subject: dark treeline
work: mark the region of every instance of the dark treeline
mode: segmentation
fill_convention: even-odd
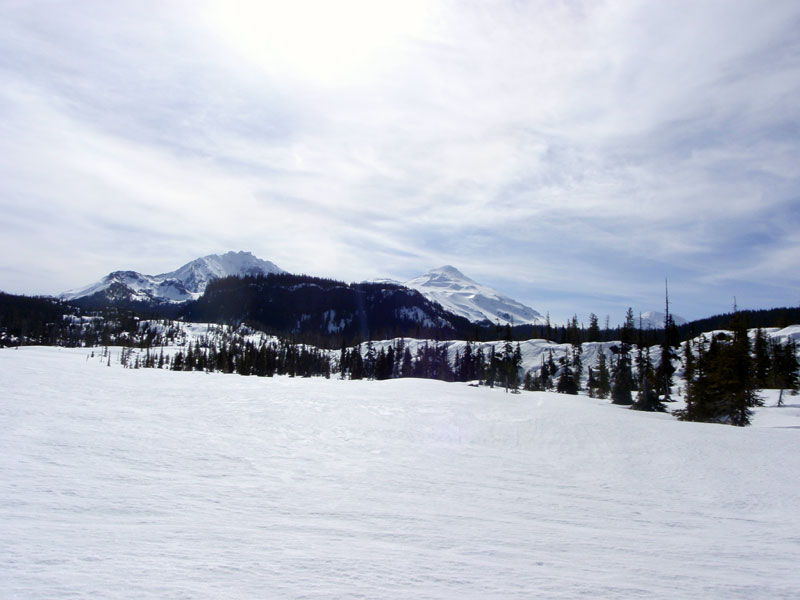
[[[163,349],[146,349],[144,357],[137,357],[133,368],[168,368],[175,371],[196,371],[230,373],[247,376],[271,377],[277,375],[282,375],[307,377],[318,376],[330,377],[332,367],[329,355],[317,348],[300,345],[284,339],[267,341],[263,339],[259,343],[234,337],[227,341],[204,343],[197,341],[193,344],[189,344],[171,357],[164,355]]]
[[[796,394],[800,385],[799,364],[797,356],[797,344],[789,338],[784,344],[771,339],[758,327],[753,342],[749,339],[747,318],[742,314],[734,314],[727,328],[731,334],[701,335],[698,342],[686,342],[684,356],[686,386],[686,408],[676,412],[681,420],[725,423],[738,426],[749,425],[753,407],[762,406],[763,402],[757,391],[765,388],[780,389],[778,405],[783,405],[784,390]]]
[[[229,277],[212,281],[201,298],[186,305],[183,315],[189,321],[225,323],[242,323],[273,335],[290,336],[305,343],[326,348],[338,348],[343,344],[352,345],[370,339],[391,339],[397,337],[427,338],[440,340],[460,338],[473,327],[468,320],[449,313],[417,292],[398,285],[383,283],[350,283],[302,275],[272,274],[267,276]]]
[[[59,345],[64,336],[63,327],[65,321],[64,316],[76,312],[76,308],[52,298],[33,297],[8,294],[0,292],[0,346],[32,344],[41,345]]]
[[[694,338],[704,332],[730,328],[736,314],[746,322],[749,328],[767,328],[776,327],[781,328],[800,323],[800,308],[793,308],[785,307],[780,308],[757,310],[740,310],[735,313],[727,313],[693,321],[678,327],[682,341]]]
[[[203,296],[196,301],[180,304],[151,304],[140,302],[125,305],[87,306],[78,301],[66,302],[51,298],[22,296],[0,293],[0,345],[27,344],[77,345],[74,322],[64,318],[103,317],[106,323],[97,343],[105,344],[120,331],[129,330],[133,320],[174,319],[232,325],[243,324],[270,334],[323,348],[333,349],[365,342],[370,339],[390,339],[401,337],[481,342],[503,340],[506,326],[485,322],[477,324],[449,313],[417,292],[395,284],[377,283],[348,284],[333,280],[301,275],[277,274],[267,276],[219,279],[211,282]],[[602,327],[597,316],[591,313],[588,324],[580,323],[575,315],[564,325],[552,325],[548,319],[542,325],[518,325],[511,328],[512,340],[540,339],[576,345],[586,342],[618,341],[623,337],[626,324],[610,328],[608,315]],[[654,346],[691,339],[705,331],[723,329],[729,325],[733,315],[727,313],[679,326],[673,324],[657,329],[641,329],[633,318],[634,343],[640,346]],[[778,308],[770,310],[738,311],[752,327],[781,327],[800,322],[800,308]]]
[[[247,376],[271,377],[277,375],[308,377],[318,376],[357,380],[366,379],[383,380],[397,378],[421,378],[448,381],[473,381],[493,387],[497,385],[505,387],[507,391],[515,392],[519,390],[522,358],[519,344],[514,345],[509,338],[498,347],[474,348],[468,342],[462,352],[457,350],[451,362],[449,354],[449,344],[432,341],[418,346],[413,352],[402,338],[393,343],[377,345],[370,341],[352,348],[342,348],[337,361],[332,358],[336,353],[286,340],[262,337],[256,342],[239,333],[228,331],[221,335],[202,337],[179,348],[177,352],[165,352],[165,347],[157,345],[161,338],[154,338],[155,345],[144,346],[142,341],[123,348],[120,358],[122,365],[129,368],[158,368],[176,371],[194,371],[232,373]],[[101,357],[111,360],[107,348]]]
[[[510,336],[510,328],[507,328],[506,338],[500,345],[483,348],[475,347],[468,341],[462,351],[456,351],[451,362],[448,344],[433,342],[420,345],[413,351],[402,338],[387,346],[381,344],[377,350],[372,341],[351,348],[341,348],[338,373],[342,379],[374,379],[381,380],[410,377],[464,382],[473,381],[493,387],[497,385],[514,392],[519,390],[522,358],[519,344],[514,345]]]

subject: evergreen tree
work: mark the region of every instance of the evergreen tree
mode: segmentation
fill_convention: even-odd
[[[621,331],[620,338],[621,342],[617,352],[618,355],[614,370],[611,393],[612,403],[622,405],[628,405],[632,404],[631,393],[633,386],[633,380],[631,364],[630,352],[632,344],[635,338],[635,328],[632,308],[628,308],[625,321]]]
[[[620,405],[628,405],[632,404],[631,393],[633,388],[631,364],[629,352],[619,353],[614,369],[611,393],[612,403]]]
[[[690,340],[685,343],[684,350],[684,377],[687,383],[689,383],[694,379],[695,365],[695,358],[692,349],[692,341]]]
[[[351,380],[360,380],[364,378],[365,372],[363,358],[361,352],[361,346],[359,343],[351,353],[350,363],[349,367]]]
[[[590,317],[590,322],[587,334],[589,342],[600,342],[600,332],[597,314],[591,313],[589,319]]]
[[[797,373],[800,366],[797,356],[797,344],[792,339],[788,339],[785,345],[776,340],[771,343],[771,357],[770,380],[773,388],[780,390],[777,406],[782,406],[784,390],[790,390],[793,395],[796,395],[800,386],[800,374]]]
[[[495,346],[493,344],[488,350],[489,353],[486,368],[486,385],[493,388],[495,383],[497,374],[499,369],[500,357],[495,350]]]
[[[656,394],[663,396],[665,402],[671,402],[671,391],[675,369],[672,362],[677,356],[673,349],[673,344],[677,344],[677,329],[669,309],[669,302],[668,289],[665,281],[665,311],[664,334],[663,340],[661,346],[661,355],[659,363],[656,370]]]
[[[637,399],[631,407],[635,410],[655,412],[666,412],[666,407],[660,400],[655,388],[656,378],[656,373],[651,363],[649,347],[645,353],[640,374],[640,380],[639,391]]]
[[[601,351],[598,355],[597,362],[597,389],[596,396],[599,398],[606,398],[609,396],[611,388],[609,371],[607,365],[607,361],[605,353]]]
[[[513,393],[519,393],[519,371],[522,365],[522,357],[520,344],[517,341],[511,360],[509,367],[510,384]]]
[[[681,420],[723,423],[739,426],[748,425],[752,414],[751,408],[763,404],[756,393],[755,370],[745,323],[741,316],[736,312],[731,323],[733,334],[731,339],[721,339],[721,335],[713,337],[706,352],[701,342],[698,348],[698,357],[694,370],[694,377],[688,385],[687,403],[685,410],[675,412]]]
[[[594,373],[594,369],[590,366],[588,369],[587,383],[586,386],[589,397],[593,398],[597,397],[597,380]]]
[[[572,368],[575,387],[576,391],[581,389],[581,377],[583,368],[582,357],[582,346],[578,344],[572,348]]]
[[[554,388],[553,380],[558,370],[555,361],[553,357],[552,350],[550,350],[548,356],[547,366],[549,372],[548,377],[545,383],[545,389],[550,390]]]
[[[542,362],[540,370],[540,378],[542,382],[542,386],[543,390],[549,389],[549,385],[551,373],[550,367],[548,361],[545,360],[543,355],[541,361]]]
[[[578,389],[575,383],[575,376],[569,361],[565,360],[559,374],[556,390],[558,393],[574,395],[578,395]]]
[[[348,358],[348,353],[344,342],[343,340],[342,345],[340,352],[339,366],[340,374],[340,379],[346,379],[347,368]]]
[[[363,358],[364,376],[368,379],[375,379],[375,368],[377,355],[373,343],[370,339],[367,343],[367,349]]]
[[[408,377],[412,377],[414,373],[413,362],[411,353],[409,348],[407,346],[403,352],[402,364],[401,369],[401,377],[407,378]]]
[[[755,337],[753,349],[755,365],[754,364],[756,385],[760,388],[767,388],[770,372],[770,366],[772,362],[770,354],[770,345],[765,332],[762,328],[757,328]]]

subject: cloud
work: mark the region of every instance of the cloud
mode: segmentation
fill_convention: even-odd
[[[795,99],[800,91],[800,10],[794,2],[676,3],[443,2],[414,4],[388,19],[372,3],[303,4],[303,11],[288,11],[286,3],[19,3],[6,4],[0,23],[0,120],[2,239],[1,287],[16,291],[58,293],[121,267],[160,273],[207,252],[245,248],[288,269],[356,280],[380,275],[404,280],[446,262],[555,316],[660,306],[662,279],[671,277],[689,318],[727,309],[733,291],[768,305],[794,303],[800,280],[796,237],[800,191],[800,112]]]

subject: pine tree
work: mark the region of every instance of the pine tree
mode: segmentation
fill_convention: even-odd
[[[473,379],[472,374],[473,367],[472,364],[472,350],[470,342],[467,340],[463,354],[460,359],[460,363],[456,369],[457,375],[457,379],[460,381],[469,381]]]
[[[590,312],[590,322],[587,334],[589,342],[600,342],[600,331],[599,327],[598,318],[596,314]]]
[[[523,382],[523,389],[526,391],[533,391],[534,387],[533,380],[533,376],[530,370],[525,375]]]
[[[351,353],[350,363],[349,367],[350,371],[350,380],[360,380],[364,378],[364,364],[361,352],[361,346],[359,343]]]
[[[784,390],[790,390],[793,395],[796,395],[800,386],[800,374],[797,373],[800,366],[797,356],[797,344],[792,339],[788,339],[785,345],[776,340],[771,345],[771,357],[770,380],[773,388],[780,390],[777,406],[782,406]]]
[[[649,348],[645,351],[640,377],[641,379],[637,399],[631,407],[631,409],[636,410],[654,412],[666,412],[666,407],[660,400],[655,388],[656,378],[656,373],[651,363]]]
[[[604,352],[601,351],[598,355],[597,364],[597,392],[596,394],[598,398],[606,398],[609,396],[611,388],[610,383],[610,374],[607,365],[607,360]]]
[[[733,334],[732,339],[722,339],[718,336],[713,337],[706,352],[703,342],[698,347],[698,357],[694,370],[694,376],[688,384],[686,409],[675,412],[681,420],[723,423],[739,426],[748,425],[752,414],[751,408],[763,404],[756,392],[754,361],[750,353],[750,345],[745,322],[740,314],[735,313],[731,323]]]
[[[506,394],[513,385],[517,377],[517,368],[514,362],[514,351],[512,341],[513,340],[510,326],[507,324],[505,329],[503,351],[500,361],[500,371]]]
[[[578,395],[578,390],[575,384],[575,377],[569,361],[565,360],[561,369],[558,380],[556,390],[558,393],[574,395]]]
[[[614,370],[611,393],[612,403],[622,405],[629,405],[633,403],[631,396],[631,392],[633,388],[633,381],[631,365],[630,352],[631,346],[634,340],[635,330],[633,312],[631,308],[628,308],[625,321],[620,335],[621,341],[618,351],[618,356]]]
[[[665,310],[664,333],[663,340],[661,344],[661,356],[655,374],[655,380],[656,394],[663,396],[665,402],[671,402],[671,390],[673,382],[673,375],[675,371],[672,361],[678,357],[673,348],[673,344],[676,340],[673,337],[676,331],[675,323],[670,313],[668,288],[665,280]]]
[[[690,340],[685,343],[684,352],[684,377],[688,384],[694,377],[695,365],[695,358],[692,349],[692,341]]]
[[[549,388],[549,384],[551,373],[549,365],[547,361],[546,362],[543,355],[541,359],[540,377],[542,384],[543,389],[545,390]]]
[[[581,390],[581,380],[583,367],[582,358],[582,346],[578,344],[572,348],[572,368],[574,381],[576,390]]]
[[[627,352],[619,355],[614,369],[611,393],[612,404],[627,405],[632,404],[631,394],[633,387],[630,356]]]
[[[494,388],[495,383],[498,371],[499,371],[500,356],[495,350],[495,346],[493,345],[488,349],[489,355],[487,360],[486,375],[486,383],[490,388]]]
[[[402,364],[401,369],[401,377],[407,378],[408,377],[412,377],[414,372],[412,356],[409,348],[407,346],[403,352]]]
[[[345,379],[347,370],[346,366],[348,361],[348,354],[346,348],[344,340],[340,351],[339,365],[340,375],[340,379]]]
[[[367,379],[374,379],[375,375],[376,357],[377,357],[373,342],[370,339],[367,343],[367,348],[365,356],[363,357],[364,375]]]
[[[767,388],[770,372],[770,366],[772,362],[770,354],[770,346],[766,334],[762,328],[757,328],[755,336],[753,350],[755,365],[754,364],[756,385],[760,388]]]
[[[592,398],[597,397],[597,381],[594,374],[594,370],[591,366],[588,369],[587,383],[586,388],[587,388],[588,396]]]
[[[557,372],[557,367],[555,361],[553,357],[552,350],[550,350],[549,353],[547,364],[549,372],[549,376],[546,382],[546,389],[553,389],[554,385],[553,380]]]

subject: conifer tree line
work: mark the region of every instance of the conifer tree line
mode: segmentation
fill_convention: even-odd
[[[792,338],[783,343],[773,340],[769,340],[762,329],[757,329],[753,342],[749,340],[745,318],[736,314],[731,325],[732,334],[716,334],[707,338],[703,334],[697,343],[686,342],[684,351],[686,390],[685,396],[686,408],[675,412],[681,420],[724,423],[743,427],[751,422],[752,408],[763,405],[763,400],[758,393],[759,388],[780,389],[778,407],[784,403],[784,391],[796,395],[800,386],[800,363],[797,356],[797,344]]]
[[[478,324],[441,312],[441,317],[451,320],[451,328],[426,327],[408,322],[398,324],[393,316],[407,295],[400,286],[363,284],[349,284],[304,276],[276,275],[261,279],[226,278],[214,281],[207,299],[182,306],[138,304],[134,307],[115,306],[87,307],[53,298],[20,296],[0,292],[0,346],[40,344],[70,346],[118,344],[124,342],[120,334],[136,335],[137,322],[148,320],[180,320],[210,322],[220,324],[247,324],[262,331],[319,347],[331,349],[363,343],[370,339],[389,339],[400,336],[441,340],[468,340],[482,342],[505,339],[505,326],[486,322]],[[251,297],[252,303],[241,309],[234,308],[243,302],[235,293],[255,294],[253,285],[299,287],[298,282],[313,295],[303,299],[315,306],[329,302],[337,294],[364,300],[373,298],[380,320],[368,319],[348,334],[331,332],[335,311],[322,310],[316,328],[301,319],[303,330],[297,330],[298,321],[296,312],[284,314],[283,304],[295,302],[296,296],[285,297],[277,308],[274,302],[258,303],[258,296]],[[629,324],[611,326],[608,314],[601,325],[599,316],[592,312],[586,325],[575,315],[562,325],[553,325],[548,316],[544,324],[513,326],[511,330],[513,341],[543,339],[557,343],[610,342],[620,340]],[[732,314],[724,314],[677,326],[671,320],[658,329],[643,329],[634,322],[635,342],[641,346],[659,346],[667,340],[671,347],[695,337],[704,331],[724,329],[732,319]],[[739,311],[752,327],[783,327],[800,322],[800,308],[779,308],[766,310]],[[258,326],[264,318],[249,320],[247,315],[256,308],[271,313],[270,327]],[[90,320],[98,323],[94,329],[85,327]],[[222,292],[230,292],[230,300]],[[384,298],[386,291],[394,291]]]
[[[452,361],[449,357],[449,343],[427,342],[418,346],[413,352],[402,337],[386,347],[382,346],[376,352],[374,343],[370,341],[351,349],[342,347],[339,360],[339,374],[342,379],[384,379],[411,377],[463,382],[477,381],[491,387],[500,386],[511,392],[519,391],[522,360],[520,345],[512,343],[509,326],[502,347],[492,346],[482,349],[474,346],[468,340],[462,351],[456,351]]]
[[[403,338],[377,348],[371,341],[353,348],[342,348],[337,361],[332,360],[331,352],[281,339],[262,339],[259,343],[230,336],[228,341],[208,343],[199,339],[171,355],[156,347],[147,347],[134,356],[123,349],[121,363],[130,368],[163,368],[178,371],[206,371],[270,377],[274,375],[337,377],[350,380],[370,379],[381,380],[408,377],[467,382],[476,381],[491,387],[500,386],[511,392],[519,392],[522,357],[519,345],[507,340],[498,351],[494,346],[482,350],[474,347],[468,341],[462,352],[457,350],[452,361],[449,357],[449,343],[429,342],[418,346],[413,353]]]
[[[683,368],[685,408],[674,412],[682,420],[748,425],[754,407],[762,405],[757,389],[781,389],[778,404],[784,403],[784,392],[795,393],[800,385],[797,345],[791,338],[783,342],[770,338],[763,329],[757,329],[751,342],[747,328],[750,311],[735,312],[725,326],[731,333],[719,333],[684,342],[667,309],[659,344],[651,344],[653,332],[642,328],[629,308],[612,344],[589,365],[584,365],[582,341],[600,342],[611,329],[601,329],[594,314],[587,330],[573,317],[561,333],[571,343],[556,360],[551,349],[538,366],[522,373],[522,356],[516,327],[495,327],[494,343],[469,341],[453,355],[449,343],[433,341],[411,345],[400,338],[391,343],[366,341],[349,347],[342,344],[337,360],[332,352],[285,337],[258,337],[254,329],[209,324],[207,334],[189,342],[185,324],[179,321],[145,321],[133,310],[111,308],[86,315],[71,313],[67,304],[49,299],[20,297],[0,293],[1,341],[7,345],[23,343],[74,346],[120,346],[141,351],[124,350],[120,361],[131,368],[166,368],[183,371],[214,371],[244,375],[336,376],[345,379],[431,378],[447,381],[472,381],[513,392],[520,390],[550,390],[572,395],[584,390],[592,397],[610,398],[612,403],[646,411],[668,411],[677,365]],[[657,365],[651,358],[651,347],[660,349]],[[180,346],[177,351],[163,351],[168,346]],[[678,359],[681,346],[684,360]]]

